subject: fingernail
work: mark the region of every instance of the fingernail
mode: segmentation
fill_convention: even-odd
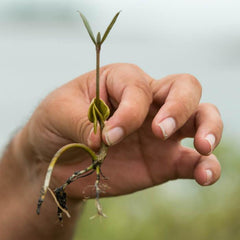
[[[215,141],[215,136],[212,134],[208,134],[205,138],[208,142],[210,145],[211,149],[209,153],[211,153],[214,147]]]
[[[116,144],[117,143],[123,138],[124,134],[124,132],[122,128],[121,127],[117,127],[115,128],[108,130],[110,131],[105,132],[105,137],[106,141],[109,146],[112,145]]]
[[[211,170],[208,169],[205,171],[206,173],[207,178],[206,176],[206,182],[204,184],[205,186],[209,185],[212,181],[213,174]]]
[[[176,127],[176,123],[174,119],[171,117],[164,119],[163,121],[158,124],[161,129],[161,130],[163,134],[164,140],[166,140],[174,131]]]

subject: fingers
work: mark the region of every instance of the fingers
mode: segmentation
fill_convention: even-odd
[[[148,113],[149,107],[151,103],[152,99],[151,88],[150,90],[149,82],[146,78],[147,76],[142,70],[137,67],[133,65],[125,64],[121,64],[120,67],[116,66],[113,70],[108,73],[106,82],[110,98],[113,105],[118,105],[116,110],[112,116],[106,123],[105,127],[103,131],[103,139],[107,145],[113,145],[117,143],[140,127],[145,119]]]
[[[194,145],[198,152],[204,155],[210,154],[216,147],[219,143],[221,139],[223,128],[223,123],[219,112],[217,108],[212,104],[208,103],[200,104],[196,111],[193,115],[180,130],[178,136],[181,139],[187,137],[194,137]]]
[[[203,156],[201,155],[196,151],[192,149],[183,147],[183,150],[180,158],[177,163],[177,171],[176,169],[177,174],[176,178],[183,178],[194,179],[201,185],[206,186],[210,185],[214,183],[219,179],[221,172],[221,167],[216,157],[212,154],[208,156]]]
[[[197,131],[194,140],[194,144],[196,149],[202,154],[210,154],[219,143],[221,139],[223,128],[223,124],[219,111],[214,105],[207,103],[205,104],[201,104],[199,107],[198,112],[196,115],[196,125]]]
[[[197,107],[199,103],[201,95],[201,86],[196,78],[191,75],[187,74],[179,74],[175,75],[169,76],[159,81],[154,81],[152,85],[153,93],[154,97],[153,102],[159,106],[162,105],[162,106],[156,115],[152,123],[152,128],[155,135],[165,140],[168,138],[181,127],[183,126],[193,113]]]

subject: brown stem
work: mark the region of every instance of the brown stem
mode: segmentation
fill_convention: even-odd
[[[101,46],[102,45],[98,44],[96,46],[96,99],[98,104],[100,98],[99,94],[100,96],[99,92],[100,94],[100,86],[99,88],[100,82],[100,54]]]

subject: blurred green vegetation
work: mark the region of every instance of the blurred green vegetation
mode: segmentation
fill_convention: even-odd
[[[240,239],[240,188],[238,184],[240,179],[240,165],[239,161],[240,157],[240,153],[235,141],[231,139],[231,143],[226,142],[220,145],[215,152],[222,165],[222,175],[219,181],[211,187],[201,187],[191,180],[180,180],[169,182],[157,187],[126,196],[104,199],[101,200],[104,211],[109,218],[89,220],[89,217],[95,215],[95,210],[94,200],[89,200],[79,221],[74,240],[108,239],[121,240],[163,239],[180,240],[192,239],[197,240],[205,240],[212,239],[225,240],[229,239],[234,240]]]

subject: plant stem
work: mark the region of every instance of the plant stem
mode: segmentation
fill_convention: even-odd
[[[96,100],[98,104],[99,102],[100,98],[99,94],[100,90],[99,84],[100,86],[100,54],[101,46],[102,45],[98,44],[96,46]]]

